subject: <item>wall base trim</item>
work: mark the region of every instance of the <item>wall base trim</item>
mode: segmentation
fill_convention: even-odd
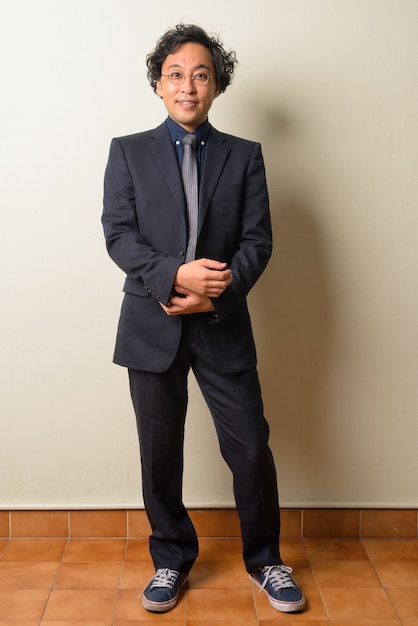
[[[6,511],[0,511],[0,538],[118,538],[122,539],[147,538],[151,531],[144,509],[60,510],[21,510],[13,509]],[[282,527],[281,534],[283,538],[326,537],[393,537],[418,538],[418,512],[416,508],[394,509],[348,508],[282,508],[281,513]],[[240,524],[235,508],[190,508],[189,512],[199,537],[240,537]]]
[[[0,504],[0,511],[65,511],[84,510],[88,511],[141,510],[145,508],[142,502],[90,503],[81,502],[69,503],[50,503],[27,503],[23,504],[11,503],[6,503]],[[299,501],[295,502],[287,501],[280,501],[281,509],[356,509],[367,509],[387,510],[398,509],[404,510],[418,509],[418,502],[390,502],[386,501],[382,502],[349,501],[345,502],[327,501]],[[207,510],[234,509],[236,504],[232,501],[192,501],[194,502],[184,502],[187,509]]]

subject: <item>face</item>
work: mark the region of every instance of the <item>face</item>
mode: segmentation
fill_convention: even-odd
[[[168,74],[177,70],[182,72],[187,76],[182,84],[176,86],[170,82],[167,76],[162,76],[157,83],[157,94],[162,97],[169,116],[186,130],[191,133],[206,120],[213,101],[219,94],[219,88],[215,81],[215,71],[209,50],[203,45],[192,42],[186,42],[176,52],[167,56],[162,66],[162,74]],[[196,85],[190,76],[198,70],[203,70],[213,76],[206,85]]]

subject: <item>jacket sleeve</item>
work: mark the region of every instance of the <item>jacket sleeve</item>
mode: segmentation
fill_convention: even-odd
[[[232,282],[221,296],[212,300],[219,321],[226,317],[247,295],[265,269],[272,253],[272,231],[264,163],[260,143],[255,143],[251,157],[248,163],[242,197],[242,208],[241,231],[239,244],[230,262],[233,278]]]
[[[108,253],[112,259],[126,274],[128,279],[134,280],[138,286],[142,284],[145,290],[163,304],[168,304],[176,272],[182,261],[155,251],[151,247],[141,234],[141,226],[138,222],[137,202],[142,201],[135,190],[123,145],[120,139],[113,139],[111,144],[104,182],[104,196],[102,220]]]

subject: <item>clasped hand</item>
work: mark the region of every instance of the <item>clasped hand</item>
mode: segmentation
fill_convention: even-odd
[[[173,288],[173,293],[167,306],[160,303],[165,312],[169,315],[175,315],[208,312],[215,311],[211,298],[216,298],[220,296],[232,281],[232,272],[227,267],[226,263],[204,258],[184,264],[180,266],[175,277]]]

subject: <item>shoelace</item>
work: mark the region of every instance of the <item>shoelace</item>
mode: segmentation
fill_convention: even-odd
[[[275,591],[277,591],[280,589],[294,587],[295,583],[293,579],[290,574],[293,572],[292,568],[284,565],[278,566],[271,566],[263,567],[262,571],[265,577],[262,585],[259,591],[259,593],[264,589],[269,581]]]
[[[179,575],[179,572],[172,570],[168,568],[159,568],[156,572],[153,578],[153,582],[151,586],[151,589],[155,587],[167,588],[172,589],[176,580]],[[144,590],[139,594],[138,598],[141,598],[144,592]]]
[[[152,588],[156,587],[173,588],[174,584],[178,577],[179,572],[172,570],[168,568],[162,568],[157,570],[151,587]]]

